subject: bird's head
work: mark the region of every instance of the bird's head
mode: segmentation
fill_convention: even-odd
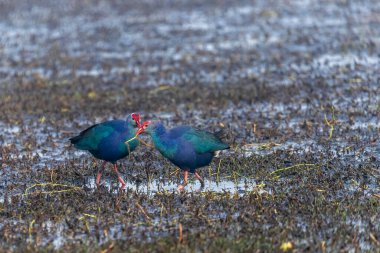
[[[140,114],[138,113],[133,112],[135,113],[131,113],[128,118],[128,120],[129,120],[133,123],[134,127],[140,127],[141,123],[140,122]]]
[[[146,129],[150,123],[150,121],[146,121],[141,124],[140,125],[136,133],[136,135],[139,135],[145,132]]]
[[[126,120],[129,125],[134,128],[139,128],[141,125],[140,118],[140,114],[138,113],[130,113],[132,114],[128,115],[127,120]]]
[[[148,126],[150,123],[150,121],[146,121],[142,123],[141,124],[141,119],[140,114],[136,113],[132,113],[128,119],[133,124],[134,128],[137,128],[136,135],[138,135],[144,132],[144,131]]]

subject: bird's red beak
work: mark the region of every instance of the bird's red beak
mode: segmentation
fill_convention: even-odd
[[[141,124],[136,133],[136,135],[138,135],[142,133],[143,133],[143,132],[146,128],[151,122],[150,121],[146,121],[142,124]]]

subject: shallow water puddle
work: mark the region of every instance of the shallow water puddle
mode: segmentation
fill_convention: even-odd
[[[242,195],[249,192],[256,191],[261,194],[268,192],[259,187],[253,179],[249,179],[233,181],[229,180],[222,180],[219,182],[217,182],[205,179],[205,186],[202,190],[200,183],[197,181],[190,181],[185,188],[185,192],[191,192],[198,193],[205,192],[224,193],[228,192],[232,194],[236,194]],[[159,193],[170,192],[176,192],[178,184],[173,182],[163,182],[159,180],[152,180],[151,183],[145,184],[138,184],[128,181],[126,183],[125,189],[134,191],[150,195]],[[104,179],[101,181],[101,185],[108,188],[110,191],[111,187],[117,191],[117,187],[115,187],[113,179]],[[88,177],[86,183],[87,181],[88,186],[95,189],[96,188],[95,179],[94,177]]]
[[[262,186],[257,184],[254,179],[245,178],[247,179],[228,180],[224,179],[219,181],[220,182],[205,179],[205,187],[201,188],[199,181],[190,180],[188,184],[185,188],[185,192],[190,193],[224,193],[237,194],[240,196],[252,192],[256,192],[260,194],[270,193],[271,191],[264,190]],[[148,183],[136,183],[125,179],[126,185],[124,189],[126,191],[134,191],[140,194],[145,194],[149,196],[154,196],[155,194],[172,193],[177,193],[178,183],[173,181],[165,182],[162,180],[155,179]],[[38,193],[49,194],[49,191],[43,190],[45,186],[53,186],[49,183],[41,183],[41,185],[36,188],[29,190],[26,195],[18,190],[14,192],[7,192],[7,194],[0,194],[0,203],[5,203],[5,197],[10,204],[12,196],[20,195],[25,197],[29,194],[40,194]],[[116,179],[112,177],[103,177],[101,181],[101,187],[105,187],[110,191],[114,193],[118,193],[120,185]],[[68,190],[72,187],[87,187],[96,191],[97,187],[95,181],[95,177],[91,176],[85,179],[85,184],[83,185],[79,183],[72,185],[71,184],[65,185],[56,185]]]

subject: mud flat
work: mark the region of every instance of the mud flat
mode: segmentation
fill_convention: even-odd
[[[285,251],[336,252],[377,251],[380,246],[380,116],[380,3],[376,1],[274,1],[136,1],[16,1],[0,2],[0,190],[0,235],[1,251],[18,252],[53,251],[100,252],[192,252],[197,251],[224,252]],[[200,173],[206,178],[206,186],[202,191],[193,179],[186,193],[177,194],[174,187],[181,182],[181,175],[153,149],[142,145],[128,158],[121,162],[121,171],[128,184],[125,191],[118,191],[117,180],[111,169],[106,173],[100,190],[95,188],[94,179],[99,162],[94,160],[86,153],[74,150],[68,143],[68,138],[94,123],[114,118],[122,118],[132,111],[139,111],[145,119],[161,119],[167,125],[189,124],[213,131],[224,129],[231,149],[220,153],[209,168],[203,168]]]

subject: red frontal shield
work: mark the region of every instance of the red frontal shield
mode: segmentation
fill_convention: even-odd
[[[135,123],[136,122],[138,127],[140,128],[141,127],[140,118],[140,114],[136,113],[132,113],[131,116],[134,121],[135,119]]]

